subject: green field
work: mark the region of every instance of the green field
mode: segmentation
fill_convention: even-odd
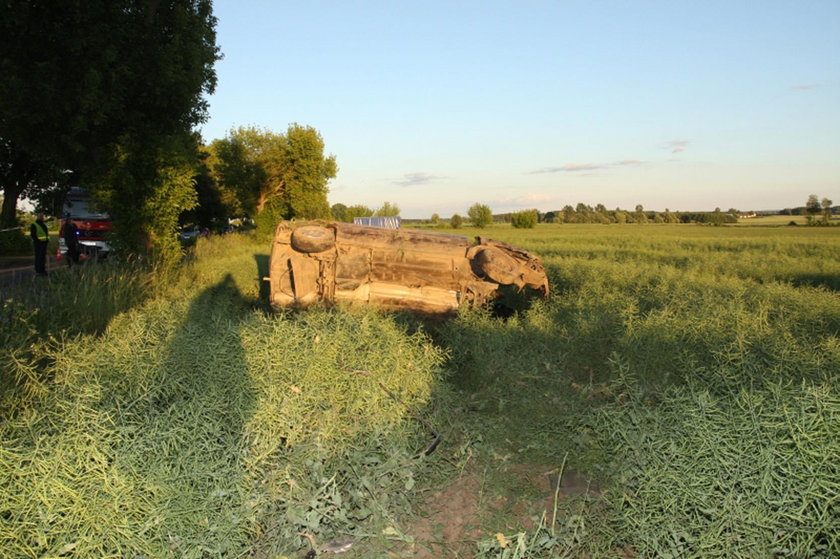
[[[541,225],[529,231],[495,225],[481,234],[527,248],[544,258],[552,289],[550,300],[515,301],[520,311],[504,320],[486,310],[466,311],[446,322],[358,309],[268,313],[264,304],[268,243],[241,234],[201,241],[182,269],[167,274],[109,263],[55,274],[46,282],[23,285],[3,297],[0,333],[4,393],[0,408],[0,557],[303,557],[310,548],[307,532],[321,545],[346,536],[354,543],[344,557],[834,557],[840,551],[840,229],[811,227],[710,227],[691,225]],[[435,450],[425,455],[437,432],[443,437]]]

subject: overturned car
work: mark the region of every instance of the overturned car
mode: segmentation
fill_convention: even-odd
[[[466,237],[405,229],[388,229],[326,221],[303,222],[283,221],[276,227],[269,264],[270,302],[273,308],[303,308],[318,302],[332,304],[341,302],[369,304],[392,310],[401,309],[433,314],[448,313],[463,305],[477,306],[497,297],[501,286],[514,286],[520,290],[528,288],[548,297],[549,289],[547,277],[540,259],[523,250],[504,243],[479,237],[473,244]]]

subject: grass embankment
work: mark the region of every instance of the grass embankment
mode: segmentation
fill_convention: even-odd
[[[269,315],[261,309],[258,278],[265,273],[267,247],[238,237],[199,243],[195,261],[172,286],[138,279],[145,303],[107,320],[121,305],[103,312],[95,333],[70,336],[44,313],[24,312],[24,302],[6,303],[15,326],[3,330],[18,370],[24,365],[41,390],[18,391],[4,399],[6,414],[0,433],[0,550],[10,556],[299,556],[308,544],[297,533],[312,533],[320,543],[349,533],[356,541],[348,556],[418,555],[499,557],[658,556],[700,557],[829,556],[840,554],[840,437],[840,341],[839,235],[826,228],[763,229],[680,226],[548,226],[522,232],[496,226],[482,233],[540,253],[547,265],[554,296],[505,321],[484,312],[464,312],[454,320],[422,326],[409,318],[370,312],[315,311]],[[445,434],[444,442],[428,459],[415,456],[431,440],[420,413]],[[53,342],[28,345],[40,331],[53,333]],[[472,499],[434,502],[456,496],[453,486]],[[450,510],[467,502],[470,511]]]

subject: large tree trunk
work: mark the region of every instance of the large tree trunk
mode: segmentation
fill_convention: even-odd
[[[16,210],[17,202],[22,192],[22,188],[20,188],[18,184],[13,182],[4,186],[3,193],[3,198],[2,211],[0,211],[0,229],[12,228],[17,226]]]

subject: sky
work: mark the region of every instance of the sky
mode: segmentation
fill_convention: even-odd
[[[386,201],[398,204],[405,219],[462,214],[474,203],[488,204],[495,214],[532,208],[547,212],[580,202],[612,208],[684,211],[779,209],[804,205],[810,193],[840,202],[840,0],[568,1],[328,1],[214,0],[218,42],[223,58],[216,65],[218,84],[209,101],[209,120],[200,128],[205,142],[224,137],[234,128],[254,126],[283,134],[292,122],[317,129],[325,143],[325,153],[335,155],[339,171],[329,183],[329,202],[377,207]]]

